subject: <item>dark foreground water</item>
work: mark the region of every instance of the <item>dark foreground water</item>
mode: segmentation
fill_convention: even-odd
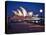
[[[14,23],[8,23],[8,27],[7,25],[8,29],[7,27],[7,33],[23,33],[34,32],[44,32],[44,26],[39,25],[31,23],[23,22],[18,22]]]

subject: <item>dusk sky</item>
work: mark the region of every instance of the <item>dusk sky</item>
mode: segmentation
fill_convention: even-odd
[[[13,1],[5,3],[7,4],[7,15],[10,16],[13,14],[12,10],[13,10],[17,11],[16,10],[21,8],[18,7],[22,7],[26,9],[28,11],[26,12],[31,12],[32,11],[34,15],[37,14],[40,16],[43,16],[44,15],[44,3],[35,3],[31,2],[33,3],[29,2],[14,2],[16,1],[12,2]],[[40,10],[42,10],[43,12],[41,14]]]

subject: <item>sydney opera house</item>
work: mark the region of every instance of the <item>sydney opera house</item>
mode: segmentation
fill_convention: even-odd
[[[40,16],[38,14],[34,15],[33,16],[33,12],[27,12],[26,9],[23,8],[23,7],[19,7],[23,10],[21,12],[18,8],[17,11],[13,11],[15,10],[11,11],[14,13],[14,16],[9,19],[13,20],[14,22],[19,21],[17,22],[26,21],[32,22],[35,23],[33,22],[37,23],[40,22],[41,19],[45,19],[37,16]],[[44,23],[43,22],[43,24],[44,24]]]

